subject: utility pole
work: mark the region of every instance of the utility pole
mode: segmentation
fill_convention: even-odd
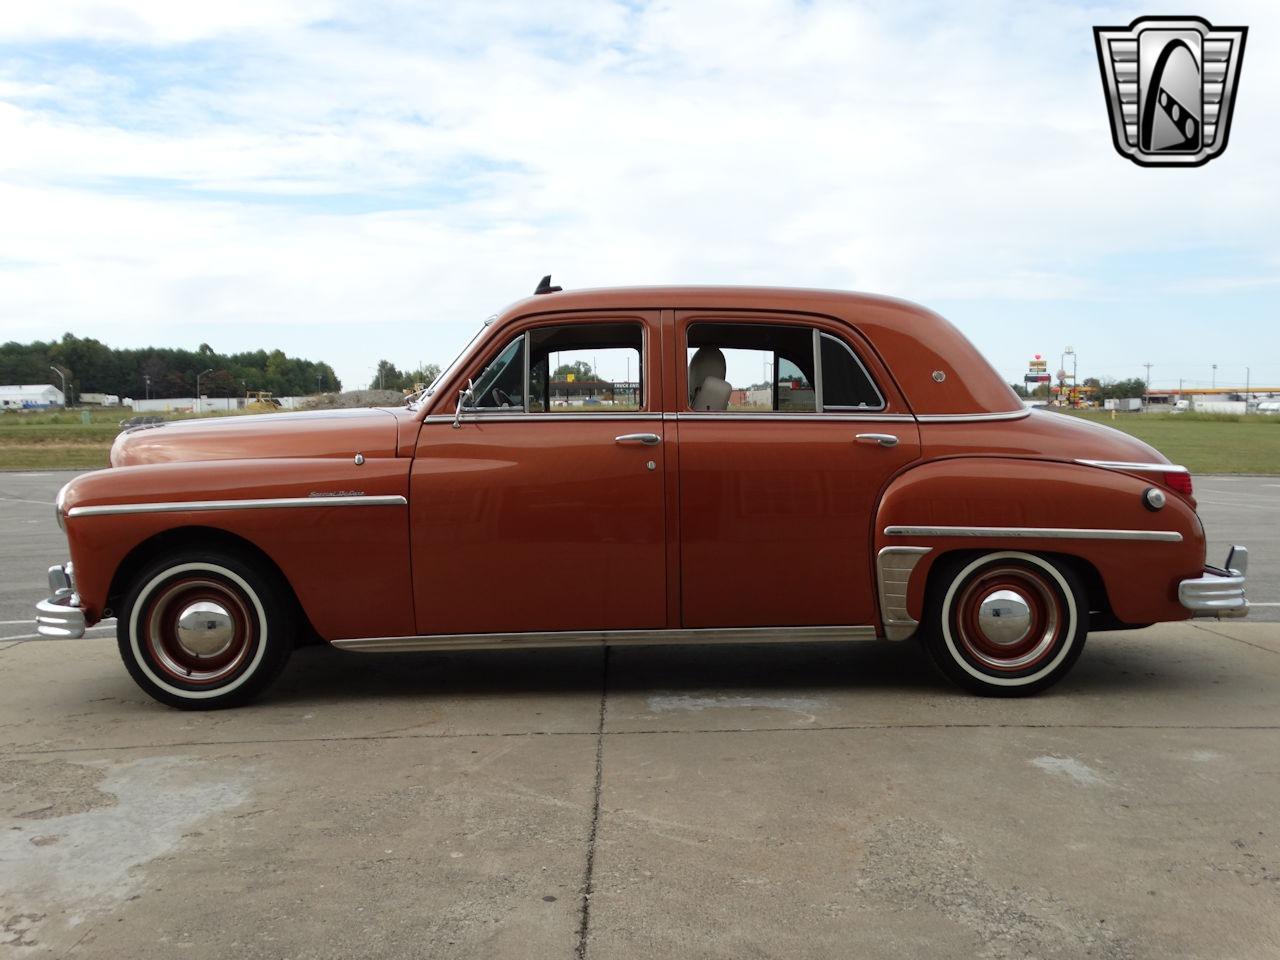
[[[195,413],[202,412],[201,396],[200,391],[200,381],[203,376],[213,372],[213,368],[209,368],[197,374],[196,381]]]
[[[1146,369],[1146,372],[1143,403],[1144,410],[1146,408],[1150,391],[1150,371],[1153,364],[1148,362],[1143,365]]]
[[[144,374],[145,388],[145,396],[148,401],[150,398],[149,394],[151,383],[151,376]]]
[[[1212,370],[1211,389],[1216,389],[1216,371],[1219,366],[1215,363],[1216,364],[1212,364]]]
[[[1250,368],[1246,365],[1246,385],[1245,398],[1246,408],[1245,412],[1247,415],[1248,411],[1250,394]]]

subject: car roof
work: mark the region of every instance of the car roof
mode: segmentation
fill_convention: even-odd
[[[837,290],[767,286],[668,285],[589,288],[532,295],[510,305],[499,316],[498,328],[522,316],[544,312],[641,309],[768,311],[817,314],[842,321],[860,332],[879,354],[915,414],[931,416],[963,416],[1026,413],[1020,399],[960,330],[940,315],[919,304],[889,296]]]

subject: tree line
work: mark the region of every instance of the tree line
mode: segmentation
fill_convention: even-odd
[[[10,342],[0,345],[0,384],[31,384],[52,383],[61,389],[63,380],[49,368],[58,366],[66,375],[68,403],[84,393],[104,393],[137,399],[194,397],[198,374],[200,393],[210,397],[240,397],[251,391],[267,391],[276,396],[294,396],[341,390],[341,383],[329,364],[286,356],[281,350],[220,354],[203,342],[196,351],[168,348],[115,349],[91,338],[79,338],[68,332],[59,341],[24,343]]]
[[[1146,382],[1141,378],[1120,379],[1087,377],[1081,381],[1081,386],[1092,389],[1088,399],[1100,401],[1111,399],[1142,398],[1146,392]],[[1033,390],[1029,390],[1024,384],[1010,384],[1018,395],[1025,398],[1050,398],[1053,394],[1048,383],[1037,384]]]

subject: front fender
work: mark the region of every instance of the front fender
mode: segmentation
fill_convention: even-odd
[[[267,459],[161,463],[92,472],[73,479],[59,495],[78,589],[89,624],[103,617],[117,571],[135,549],[158,535],[194,528],[220,530],[247,541],[268,557],[287,579],[316,631],[326,639],[381,635],[393,636],[413,633],[412,591],[409,574],[408,485],[409,459],[368,456],[360,465],[347,458]]]
[[[1107,597],[1090,599],[1095,610],[1106,600],[1116,618],[1126,623],[1141,624],[1185,619],[1189,613],[1177,600],[1180,580],[1201,575],[1205,558],[1204,530],[1192,506],[1171,492],[1163,509],[1154,512],[1144,505],[1143,494],[1153,483],[1115,470],[1054,461],[1000,457],[962,457],[928,462],[905,471],[890,484],[880,502],[874,533],[874,548],[882,569],[881,596],[887,631],[895,618],[904,624],[921,618],[929,572],[940,557],[959,551],[1012,549],[1077,557],[1097,570]],[[919,548],[914,553],[893,548]]]

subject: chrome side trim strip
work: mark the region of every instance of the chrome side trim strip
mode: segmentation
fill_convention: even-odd
[[[1018,420],[1029,416],[1031,411],[1028,407],[1022,410],[992,413],[916,415],[916,419],[923,423],[956,423],[1009,420]]]
[[[907,593],[912,573],[921,559],[934,548],[928,547],[914,547],[893,546],[882,548],[877,555],[877,581],[882,619],[887,640],[906,640],[914,634],[919,623],[909,615],[906,604]]]
[[[407,499],[402,495],[350,496],[320,496],[309,497],[166,502],[110,504],[74,507],[68,512],[69,517],[200,511],[295,508],[397,506],[407,506]]]
[[[1180,542],[1184,539],[1179,532],[1094,528],[1033,528],[1009,527],[921,526],[894,525],[883,528],[885,536],[913,537],[1009,538],[1028,539],[1120,540],[1139,541]]]
[[[1083,459],[1075,459],[1076,463],[1084,465],[1120,471],[1132,471],[1174,473],[1187,473],[1188,469],[1184,466],[1171,464],[1126,462]]]
[[[678,629],[434,635],[340,639],[330,643],[340,649],[363,652],[378,652],[603,646],[642,645],[676,643],[703,644],[803,642],[873,640],[877,637],[873,626],[813,626],[809,627]]]

